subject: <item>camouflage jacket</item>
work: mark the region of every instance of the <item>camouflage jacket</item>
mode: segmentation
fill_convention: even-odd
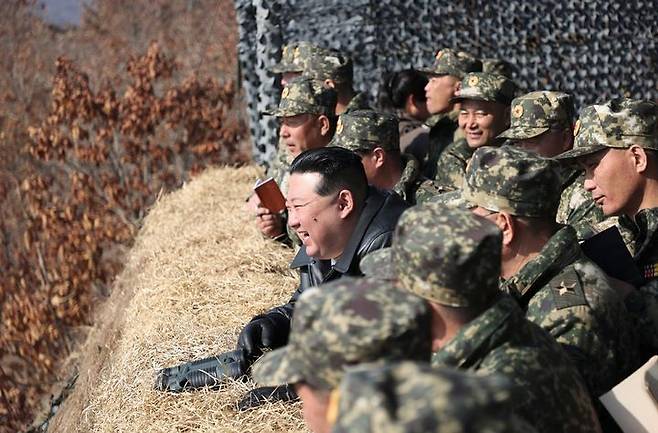
[[[579,240],[587,238],[590,233],[589,229],[590,225],[600,223],[605,217],[600,207],[596,206],[591,195],[584,187],[584,174],[579,170],[567,169],[563,175],[563,189],[556,217],[556,221],[559,223],[573,226],[577,231]]]
[[[468,146],[466,139],[461,139],[449,145],[441,155],[437,163],[436,174],[435,180],[437,185],[445,191],[450,191],[461,188],[467,163],[475,150]]]
[[[537,257],[525,264],[518,273],[501,284],[501,289],[514,297],[526,312],[526,317],[550,333],[563,347],[583,376],[592,396],[597,397],[611,389],[631,372],[636,361],[634,336],[629,316],[623,304],[622,298],[607,275],[581,252],[573,227],[565,226],[548,241]]]
[[[632,240],[628,245],[640,270],[644,273],[646,280],[645,284],[626,298],[626,306],[634,320],[639,339],[640,359],[645,361],[649,357],[658,353],[658,208],[641,210],[635,217],[634,221],[626,217],[620,217],[618,223],[627,241]]]
[[[431,182],[422,175],[420,164],[417,159],[410,155],[401,155],[403,167],[401,177],[397,184],[393,187],[393,191],[402,197],[408,204],[413,205],[425,202],[436,194]]]
[[[569,432],[573,433],[596,432],[599,427],[590,398],[579,374],[555,341],[544,331],[524,318],[523,313],[514,300],[506,294],[501,294],[498,300],[482,314],[461,328],[457,334],[446,345],[433,355],[432,366],[447,366],[484,373],[501,373],[510,378],[518,388],[523,403],[516,408],[516,413],[542,433]]]
[[[437,172],[437,163],[441,155],[447,147],[457,139],[459,132],[457,121],[458,111],[454,110],[446,114],[440,114],[432,116],[426,121],[426,125],[430,127],[429,132],[427,155],[423,162],[423,173],[429,179],[435,179]]]

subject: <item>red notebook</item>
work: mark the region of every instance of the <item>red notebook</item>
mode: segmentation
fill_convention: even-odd
[[[285,199],[278,185],[274,179],[271,177],[263,181],[259,179],[253,189],[259,198],[262,206],[270,210],[271,212],[276,213],[283,211],[285,208]]]

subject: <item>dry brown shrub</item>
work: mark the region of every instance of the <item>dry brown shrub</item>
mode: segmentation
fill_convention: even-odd
[[[253,167],[238,168],[209,169],[179,191],[161,198],[146,218],[107,306],[113,313],[106,316],[111,321],[86,343],[80,378],[73,394],[53,421],[50,431],[65,432],[231,432],[304,431],[299,404],[274,404],[239,414],[234,409],[236,402],[253,384],[234,381],[220,390],[172,394],[152,390],[156,369],[234,349],[239,329],[251,316],[286,300],[294,289],[297,278],[288,267],[293,252],[272,241],[263,239],[242,209],[244,199],[257,174]],[[129,303],[124,310],[114,308],[119,303]],[[107,333],[109,327],[115,326],[115,331]],[[95,366],[88,363],[95,358]]]
[[[59,378],[60,362],[74,349],[76,328],[91,324],[94,305],[108,294],[110,285],[122,266],[125,251],[129,248],[145,213],[162,191],[173,190],[209,165],[242,163],[248,159],[243,142],[245,130],[238,107],[235,83],[235,20],[232,1],[199,0],[192,8],[188,1],[130,1],[100,0],[86,13],[81,27],[64,31],[49,27],[32,13],[33,0],[0,2],[0,44],[5,54],[0,64],[0,267],[0,432],[22,430]]]

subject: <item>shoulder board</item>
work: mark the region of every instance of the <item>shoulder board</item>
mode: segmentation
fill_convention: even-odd
[[[584,305],[588,305],[580,279],[574,268],[570,266],[561,273],[552,279],[549,283],[555,304],[557,310],[573,306]]]

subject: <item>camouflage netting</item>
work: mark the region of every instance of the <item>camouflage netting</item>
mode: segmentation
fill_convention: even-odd
[[[369,93],[373,102],[378,92],[380,77],[386,71],[431,64],[435,51],[443,47],[458,48],[482,57],[506,58],[518,69],[515,78],[527,90],[545,89],[566,91],[574,94],[579,106],[621,95],[640,98],[657,99],[658,87],[656,77],[658,58],[658,1],[556,0],[551,2],[490,0],[485,1],[409,0],[236,0],[240,32],[239,55],[244,87],[248,99],[255,160],[261,162],[268,161],[277,144],[275,120],[259,115],[261,109],[278,101],[275,78],[264,69],[277,61],[283,41],[309,40],[326,46],[347,50],[354,58],[356,87]]]

